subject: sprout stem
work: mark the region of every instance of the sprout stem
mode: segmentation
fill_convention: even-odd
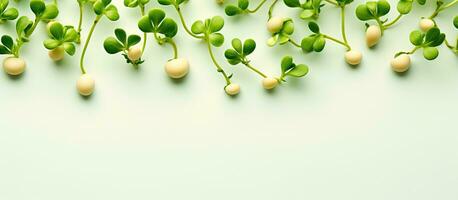
[[[77,41],[78,45],[81,41],[81,34],[82,28],[83,12],[83,7],[82,2],[78,1],[79,7],[79,20],[77,30],[78,36]]]
[[[422,47],[417,46],[415,47],[410,51],[408,52],[399,52],[395,54],[395,58],[396,57],[402,54],[406,54],[410,55],[414,53],[420,48]]]
[[[342,37],[346,47],[347,47],[349,52],[351,49],[351,47],[348,42],[346,35],[345,26],[345,5],[341,6],[341,25]]]
[[[394,20],[382,26],[385,28],[385,29],[390,27],[400,20],[401,19],[403,15],[401,14],[399,14]]]
[[[215,58],[214,54],[213,54],[210,42],[209,43],[208,38],[206,41],[208,50],[213,63],[214,63],[215,67],[216,67],[218,72],[220,72],[223,76],[226,82],[226,86],[227,85],[231,84],[230,78],[228,77],[226,73],[223,69],[218,63]]]
[[[338,4],[333,0],[324,0],[327,2],[333,5],[338,6]]]
[[[351,48],[348,44],[343,41],[337,39],[333,37],[328,35],[322,34],[325,38],[335,42],[342,45],[347,48],[347,51],[350,51],[351,49]]]
[[[142,50],[142,54],[143,56],[146,47],[147,41],[147,34],[146,31],[143,35],[143,41]],[[143,4],[140,4],[140,9],[142,18],[145,14],[145,8]]]
[[[447,4],[443,4],[437,7],[436,9],[430,17],[427,18],[431,19],[435,18],[438,14],[444,10],[453,6],[457,3],[458,3],[458,0],[453,0],[455,1],[450,2]]]
[[[290,38],[288,41],[289,42],[293,45],[299,48],[302,48],[302,46]]]
[[[156,32],[154,32],[154,36],[157,41],[159,45],[163,45],[164,43],[168,43],[173,47],[174,55],[173,59],[177,59],[178,57],[178,52],[176,44],[173,40],[173,39],[167,37],[163,38],[159,37]]]
[[[254,67],[248,62],[243,62],[244,65],[250,69],[258,74],[264,78],[267,78],[267,76],[259,70]]]
[[[265,4],[267,0],[262,0],[256,8],[252,10],[248,9],[247,12],[251,13],[255,13],[256,12]]]
[[[93,33],[97,24],[100,20],[102,16],[103,15],[97,15],[97,16],[92,25],[87,38],[84,46],[83,49],[80,60],[80,67],[82,74],[86,74],[86,71],[84,67],[84,60],[87,49],[88,46]]]
[[[27,39],[28,38],[29,38],[36,28],[39,23],[41,19],[38,17],[36,17],[34,22],[31,28],[27,31],[25,35]]]
[[[448,48],[453,50],[455,47],[450,44],[446,38],[445,41],[444,39],[445,44]]]
[[[273,2],[269,7],[268,15],[268,19],[271,19],[272,17],[273,10],[275,6],[278,1],[279,0],[274,0]]]
[[[174,5],[175,8],[178,14],[183,27],[184,27],[185,31],[191,36],[198,39],[203,39],[204,37],[196,35],[190,31],[186,24],[182,13],[179,6],[178,5]]]

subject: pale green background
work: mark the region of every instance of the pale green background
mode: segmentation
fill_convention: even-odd
[[[138,71],[126,64],[120,55],[112,56],[104,52],[101,43],[117,27],[130,28],[130,32],[137,32],[138,10],[123,8],[121,0],[115,0],[121,8],[121,21],[114,23],[104,20],[97,29],[87,57],[88,71],[97,81],[96,94],[89,99],[83,99],[76,92],[75,83],[79,75],[77,57],[69,58],[57,66],[48,59],[42,41],[46,37],[44,25],[39,26],[31,42],[22,51],[29,66],[24,76],[15,80],[0,74],[0,200],[123,200],[127,199],[194,200],[397,200],[458,200],[458,124],[458,58],[442,46],[439,59],[432,62],[423,60],[420,52],[412,56],[413,67],[404,77],[391,73],[389,62],[395,51],[411,49],[407,34],[417,27],[418,19],[432,12],[434,2],[430,2],[428,7],[415,6],[414,11],[393,29],[389,30],[379,46],[372,50],[365,49],[363,24],[352,13],[356,4],[351,5],[348,14],[348,33],[351,44],[364,52],[364,62],[356,69],[343,64],[344,49],[330,42],[322,54],[304,54],[290,46],[268,48],[264,45],[268,35],[265,30],[266,6],[257,14],[240,18],[227,18],[223,31],[229,41],[232,37],[255,38],[259,47],[252,57],[254,64],[271,74],[279,74],[279,61],[286,54],[292,54],[299,63],[306,63],[311,66],[311,73],[304,79],[290,81],[271,94],[263,90],[258,76],[244,68],[227,66],[222,55],[224,48],[216,50],[220,62],[230,71],[235,73],[234,81],[242,85],[242,92],[237,98],[230,98],[224,94],[222,77],[216,73],[203,44],[189,37],[180,29],[177,39],[181,56],[189,58],[193,70],[183,82],[170,81],[163,72],[163,64],[171,55],[171,47],[160,47],[154,42],[149,42],[145,63]],[[223,10],[211,0],[194,0],[183,7],[188,22],[216,15],[223,15]],[[339,10],[326,5],[319,21],[324,32],[339,36]],[[66,0],[61,3],[62,15],[58,18],[66,23],[76,23],[77,9],[76,3]],[[453,8],[436,19],[450,36],[457,37],[451,26],[452,15],[458,8]],[[295,37],[298,41],[307,31],[304,22],[297,20]],[[299,13],[279,5],[275,13],[295,17]],[[0,33],[13,33],[14,23],[0,25]],[[94,18],[92,14],[85,19],[85,31]],[[178,19],[174,11],[166,8],[171,17]],[[22,12],[30,13],[23,4]],[[149,7],[157,7],[155,0]]]

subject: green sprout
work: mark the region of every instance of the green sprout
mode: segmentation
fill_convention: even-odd
[[[80,68],[82,75],[77,83],[77,88],[80,94],[84,96],[90,96],[93,92],[95,86],[94,81],[90,76],[86,74],[86,71],[84,65],[84,60],[86,53],[87,49],[96,26],[102,18],[102,17],[106,16],[110,21],[117,21],[120,17],[117,8],[112,3],[111,5],[111,0],[97,0],[93,5],[93,10],[96,15],[95,19],[90,29],[84,46],[82,52],[80,59]]]
[[[17,18],[18,18],[19,13],[17,9],[12,7],[8,8],[9,2],[9,0],[0,0],[0,23],[3,23],[7,21],[14,20]]]
[[[226,15],[230,16],[234,16],[244,14],[249,14],[257,12],[267,1],[268,0],[261,0],[258,4],[254,9],[249,9],[250,1],[248,0],[238,0],[236,5],[234,4],[229,5],[225,7],[225,11]],[[270,19],[272,15],[273,9],[275,5],[279,0],[273,0],[270,6],[269,5],[269,10],[268,14],[269,18]]]
[[[25,69],[26,65],[25,61],[20,57],[20,51],[24,44],[30,41],[31,36],[40,22],[53,19],[57,17],[59,13],[57,6],[54,4],[47,4],[42,0],[30,0],[30,7],[36,18],[33,21],[26,16],[20,16],[16,23],[16,28],[17,38],[14,42],[11,36],[7,35],[2,36],[2,42],[0,54],[13,55],[5,59],[3,63],[4,65],[4,69],[8,74],[13,75],[18,75],[22,74]]]
[[[118,54],[116,53],[122,52],[123,57],[125,58],[127,63],[131,63],[132,64],[136,67],[140,64],[144,62],[141,58],[141,51],[135,51],[135,50],[130,47],[132,47],[137,44],[141,41],[141,37],[137,35],[127,35],[125,30],[121,29],[122,28],[118,28],[114,30],[115,36],[115,37],[109,36],[111,37],[106,38],[103,45],[107,53],[112,54]]]
[[[224,41],[224,36],[219,32],[224,26],[224,20],[221,16],[217,16],[207,19],[203,20],[198,20],[193,23],[190,30],[187,26],[182,13],[180,6],[185,0],[157,0],[162,5],[170,5],[174,7],[178,14],[183,27],[188,34],[194,38],[201,40],[205,42],[212,61],[216,68],[218,73],[221,73],[226,83],[224,89],[228,95],[237,95],[240,91],[240,86],[231,82],[232,75],[228,75],[217,61],[214,55],[212,47],[219,47],[223,45]]]
[[[45,48],[49,50],[49,56],[52,60],[57,61],[61,61],[64,57],[64,52],[71,56],[75,54],[76,49],[75,44],[78,38],[78,34],[76,30],[75,30],[73,26],[63,26],[60,22],[55,22],[51,24],[49,31],[49,39],[46,39],[43,43]]]
[[[283,0],[286,6],[293,8],[298,8],[302,10],[299,16],[300,18],[305,20],[312,19],[317,19],[321,11],[321,8],[326,4],[322,4],[323,0],[305,0],[302,4],[300,0]],[[329,1],[327,2],[332,2],[333,5],[337,5],[333,1]]]
[[[231,65],[235,65],[242,64],[259,75],[263,78],[262,84],[264,88],[269,90],[275,88],[278,84],[282,82],[286,82],[285,78],[288,76],[293,77],[302,77],[306,75],[309,70],[308,66],[302,64],[298,65],[294,64],[292,58],[289,56],[284,57],[281,64],[281,69],[282,73],[280,77],[270,77],[265,74],[251,64],[251,60],[246,57],[253,53],[256,48],[256,42],[252,39],[248,39],[243,42],[240,39],[236,38],[232,40],[232,49],[227,49],[224,54],[227,60]]]
[[[140,13],[142,17],[145,16],[145,6],[151,1],[149,0],[124,0],[124,5],[127,7],[132,8],[136,8],[138,7],[140,11]],[[143,42],[141,50],[141,54],[142,56],[144,52],[146,47],[147,41],[147,35],[146,31],[143,35]],[[138,59],[141,60],[141,57]]]

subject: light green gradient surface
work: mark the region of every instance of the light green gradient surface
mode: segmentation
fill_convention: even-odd
[[[128,199],[193,200],[362,200],[456,200],[458,184],[458,58],[444,47],[440,47],[440,55],[437,61],[425,61],[420,52],[412,56],[413,67],[404,77],[392,73],[389,67],[389,60],[397,50],[410,50],[409,32],[416,28],[419,18],[432,12],[434,2],[429,2],[427,7],[415,6],[412,14],[403,19],[395,28],[389,30],[377,48],[368,51],[364,42],[364,23],[357,20],[353,13],[356,3],[351,5],[347,14],[349,43],[364,53],[363,64],[357,68],[348,67],[343,60],[344,49],[330,42],[322,54],[305,54],[290,46],[268,48],[264,45],[268,35],[265,30],[266,6],[257,14],[239,18],[225,18],[226,49],[232,37],[253,38],[258,42],[258,50],[252,55],[253,64],[272,74],[278,74],[280,59],[290,53],[298,63],[308,63],[312,71],[305,79],[289,81],[272,93],[264,91],[257,75],[240,66],[233,67],[226,64],[223,57],[224,48],[216,50],[219,60],[229,72],[234,72],[234,82],[241,84],[242,92],[237,98],[228,98],[223,91],[224,81],[211,64],[205,45],[187,36],[181,27],[177,39],[180,56],[189,58],[192,67],[189,76],[183,82],[175,82],[164,76],[163,65],[172,54],[170,47],[162,47],[150,40],[144,63],[139,71],[126,64],[120,55],[108,55],[102,48],[103,39],[110,35],[115,27],[122,27],[138,33],[136,22],[139,17],[138,10],[123,8],[121,0],[114,0],[121,9],[121,21],[114,23],[104,19],[95,32],[87,57],[87,70],[96,80],[96,93],[89,99],[83,99],[76,93],[75,84],[79,74],[77,56],[56,65],[49,60],[42,43],[46,37],[44,24],[40,25],[31,42],[23,48],[23,55],[29,64],[26,73],[20,79],[11,79],[5,74],[0,74],[0,200],[124,200]],[[189,24],[194,20],[223,14],[223,9],[210,0],[193,0],[184,6],[183,11]],[[326,5],[319,21],[322,31],[339,37],[339,10]],[[61,20],[65,23],[77,23],[77,4],[66,0],[61,3]],[[455,38],[457,31],[452,29],[451,18],[458,8],[453,8],[436,18],[446,33]],[[296,19],[296,41],[308,33],[304,22]],[[279,5],[275,13],[296,18],[298,12]],[[0,33],[13,33],[14,23],[0,25]],[[85,34],[94,17],[92,13],[85,18]],[[171,17],[179,19],[173,10],[165,8]],[[20,11],[31,15],[25,2]],[[154,0],[149,8],[158,6]],[[397,13],[392,10],[390,18]]]

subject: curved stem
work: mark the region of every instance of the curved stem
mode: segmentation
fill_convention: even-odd
[[[146,47],[147,41],[147,34],[146,31],[143,35],[143,41],[142,50],[142,54],[143,56]],[[143,16],[141,17],[145,16],[145,9],[144,5],[140,5],[141,16]]]
[[[77,41],[78,45],[81,41],[81,34],[82,28],[83,12],[83,6],[81,2],[79,1],[78,0],[79,8],[79,20],[77,30],[78,36]]]
[[[342,37],[345,44],[345,46],[347,46],[349,52],[351,49],[351,48],[349,44],[346,36],[345,25],[345,5],[343,6],[341,6],[341,27]]]
[[[262,0],[259,4],[255,9],[251,10],[248,9],[247,11],[250,13],[254,13],[258,11],[266,2],[268,0]]]
[[[173,59],[177,59],[178,57],[178,52],[176,44],[173,40],[173,39],[167,37],[163,38],[159,37],[156,32],[154,32],[154,36],[157,41],[159,45],[163,45],[164,43],[168,43],[173,47],[174,55]]]
[[[178,5],[174,5],[175,8],[178,13],[180,20],[182,24],[182,25],[187,33],[193,37],[199,39],[203,39],[204,37],[196,35],[190,31],[186,24],[182,13],[179,6]]]
[[[399,14],[393,21],[386,23],[388,24],[383,25],[385,29],[390,27],[396,23],[401,19],[403,15],[401,14]]]
[[[214,54],[213,54],[210,42],[207,40],[206,39],[207,46],[210,56],[212,60],[212,61],[217,69],[217,71],[221,73],[223,76],[226,82],[226,86],[227,85],[231,84],[231,82],[225,71],[223,69],[218,63],[215,58]]]
[[[449,3],[444,5],[444,4],[441,5],[436,8],[436,9],[431,16],[427,17],[430,19],[431,19],[435,18],[438,14],[444,10],[453,6],[457,3],[458,3],[458,0],[453,0],[455,1],[449,2]]]
[[[272,16],[273,10],[275,6],[278,1],[279,0],[274,0],[273,2],[269,7],[268,15],[268,19],[272,18]]]
[[[342,45],[347,48],[347,51],[351,50],[351,48],[348,44],[343,41],[337,39],[328,35],[322,34],[325,38],[335,42]]]
[[[38,17],[36,17],[34,22],[31,28],[26,32],[25,37],[28,38],[29,38],[36,28],[39,23],[41,19]]]
[[[419,49],[422,48],[417,46],[415,47],[410,51],[408,52],[399,52],[395,54],[395,58],[396,57],[402,54],[409,54],[410,55],[414,53]]]
[[[453,50],[455,47],[450,44],[446,38],[445,41],[444,39],[445,44],[448,48]]]
[[[288,41],[289,42],[293,45],[299,48],[302,48],[302,46],[290,38]]]
[[[250,69],[258,74],[264,78],[267,78],[267,76],[263,73],[254,67],[248,62],[243,62],[244,65]]]
[[[92,25],[87,38],[84,46],[83,49],[80,60],[80,67],[82,74],[86,74],[86,71],[84,67],[84,60],[87,49],[88,46],[93,33],[97,24],[101,18],[101,15],[98,15],[94,21]]]

